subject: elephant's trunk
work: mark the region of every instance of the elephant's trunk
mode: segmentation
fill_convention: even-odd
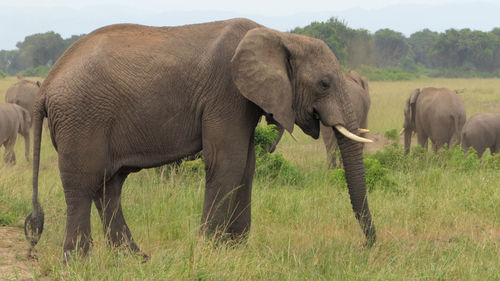
[[[344,166],[345,174],[352,207],[363,231],[367,239],[366,245],[369,247],[376,241],[376,232],[368,204],[366,186],[365,169],[363,161],[363,145],[342,135],[338,130],[334,128],[335,133],[341,153]],[[345,84],[341,79],[341,84],[339,90],[339,96],[343,100],[337,104],[342,104],[342,112],[346,129],[352,132],[356,132],[359,127],[350,99],[345,90]]]
[[[335,131],[342,157],[348,189],[353,210],[367,239],[366,245],[371,246],[376,240],[376,231],[369,208],[367,199],[365,171],[362,152],[362,144],[346,138],[336,131]]]
[[[404,140],[405,154],[408,154],[410,152],[411,140],[412,130],[409,128],[405,128],[404,133]]]

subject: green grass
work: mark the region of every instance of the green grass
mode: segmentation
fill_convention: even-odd
[[[252,200],[252,227],[247,244],[214,246],[211,239],[199,235],[204,187],[204,172],[187,168],[178,170],[161,178],[153,168],[133,174],[126,181],[122,198],[124,213],[135,239],[143,250],[151,255],[151,260],[144,264],[123,250],[111,250],[105,244],[99,219],[94,208],[91,221],[94,245],[88,257],[64,265],[60,263],[65,224],[65,203],[57,166],[57,156],[47,131],[43,136],[40,177],[40,200],[45,212],[45,230],[36,248],[39,258],[38,273],[55,280],[500,280],[500,175],[498,166],[477,161],[453,152],[430,153],[415,149],[410,157],[403,157],[401,148],[391,148],[369,158],[375,174],[382,168],[389,170],[380,178],[395,183],[391,188],[375,187],[369,194],[369,202],[377,228],[378,242],[370,250],[362,249],[364,237],[353,214],[346,188],[335,172],[326,170],[325,151],[322,141],[309,138],[296,128],[297,143],[286,133],[277,149],[304,175],[300,185],[282,183],[261,177],[255,179]],[[493,111],[492,106],[500,101],[500,79],[427,79],[407,82],[371,82],[372,108],[369,118],[369,128],[381,133],[402,127],[404,102],[412,89],[427,86],[444,86],[454,89],[466,89],[463,95],[469,116],[478,111]],[[16,143],[18,165],[10,167],[0,163],[0,216],[16,226],[21,226],[25,217],[31,210],[31,165],[23,159],[23,141]],[[1,101],[8,86],[17,80],[9,77],[0,80],[0,97]]]

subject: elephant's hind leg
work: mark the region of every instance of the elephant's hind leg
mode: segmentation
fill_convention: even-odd
[[[122,186],[128,174],[124,172],[118,172],[108,180],[104,186],[95,195],[93,199],[102,221],[104,234],[109,245],[116,247],[123,245],[126,245],[132,252],[140,255],[145,258],[147,258],[146,254],[142,253],[137,245],[134,241],[130,231],[127,225],[122,211],[121,202],[121,198]]]
[[[89,190],[91,189],[91,182],[79,173],[71,173],[61,171],[61,175],[67,207],[67,215],[65,239],[63,245],[63,261],[66,262],[71,259],[72,253],[76,247],[77,253],[85,255],[88,253],[92,239],[91,237],[90,224],[91,198]]]
[[[4,144],[5,149],[4,158],[5,163],[13,165],[17,164],[16,163],[16,158],[14,150],[17,134],[16,135],[8,139]]]

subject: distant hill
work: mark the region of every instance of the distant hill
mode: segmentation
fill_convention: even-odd
[[[428,5],[396,5],[374,10],[356,9],[336,11],[334,6],[324,8],[325,12],[311,13],[301,13],[289,16],[271,16],[249,15],[229,12],[209,11],[197,11],[189,12],[167,11],[148,12],[138,9],[127,9],[104,4],[99,6],[80,9],[62,8],[34,8],[24,9],[4,7],[0,7],[0,49],[15,49],[16,42],[22,41],[25,36],[52,30],[60,34],[65,38],[75,34],[87,33],[99,27],[110,24],[125,22],[159,26],[189,24],[238,17],[247,17],[269,27],[284,31],[288,31],[299,26],[304,26],[314,21],[324,21],[333,16],[343,20],[352,28],[363,28],[373,32],[382,28],[389,28],[407,35],[425,28],[440,32],[450,28],[468,28],[488,31],[496,26],[500,26],[500,19],[498,15],[500,10],[500,3],[459,3],[438,6]]]

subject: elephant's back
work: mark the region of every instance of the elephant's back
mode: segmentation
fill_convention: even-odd
[[[429,87],[423,89],[418,99],[417,104],[420,103],[421,108],[426,108],[430,110],[435,111],[438,113],[444,114],[459,115],[465,117],[465,105],[462,98],[457,94],[446,88],[435,88]]]

